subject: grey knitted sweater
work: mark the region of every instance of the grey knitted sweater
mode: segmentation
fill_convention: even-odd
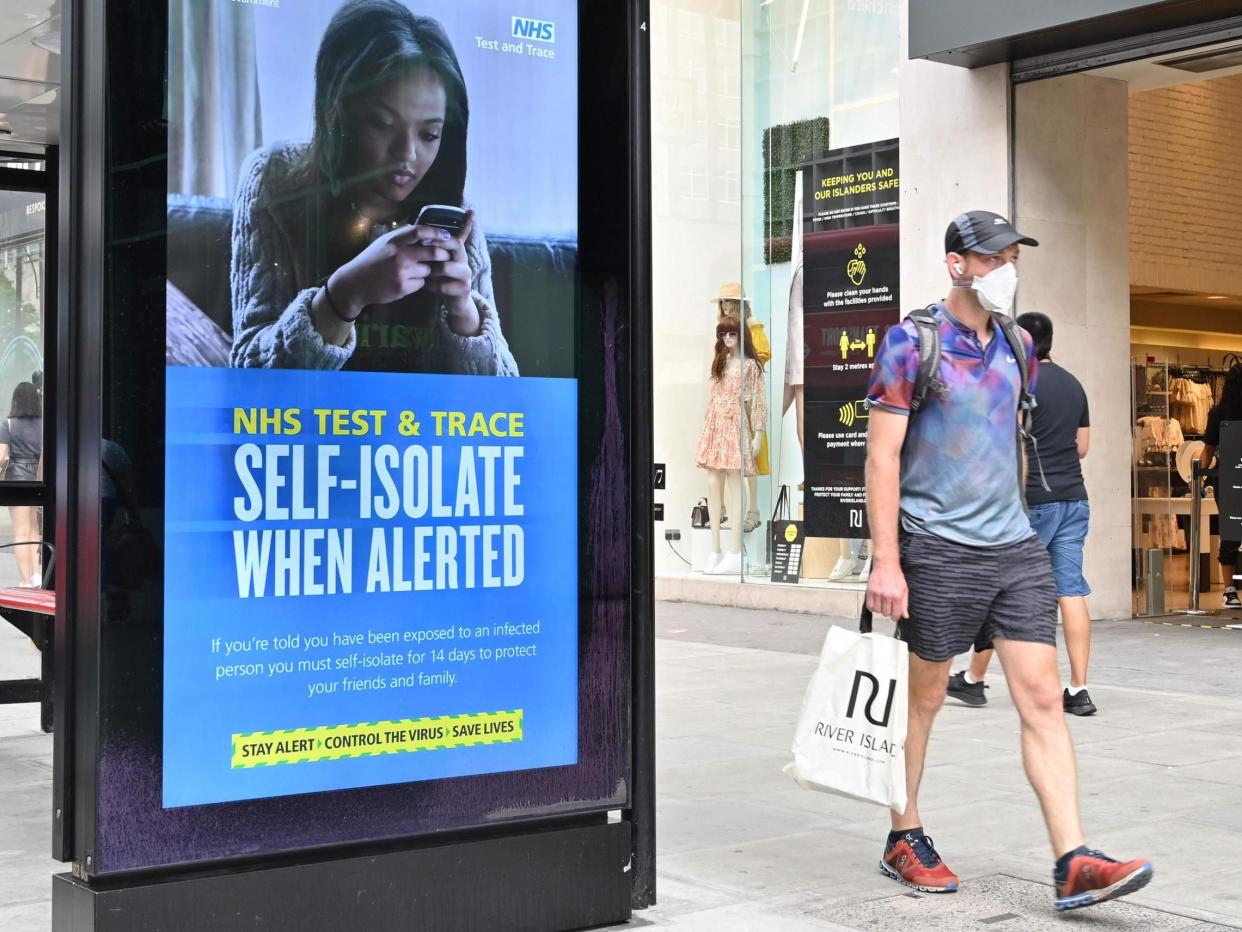
[[[344,347],[326,343],[315,328],[309,311],[318,288],[306,266],[308,230],[291,223],[270,207],[281,181],[306,150],[305,143],[279,143],[251,154],[243,169],[234,205],[231,276],[233,339],[230,364],[235,367],[339,369],[347,363],[356,348],[356,333],[352,330]],[[483,326],[478,336],[463,337],[450,330],[442,307],[435,330],[433,353],[440,363],[439,371],[466,374],[517,376],[519,371],[502,333],[493,293],[490,257],[485,239],[477,220],[465,244],[472,275],[472,295]]]

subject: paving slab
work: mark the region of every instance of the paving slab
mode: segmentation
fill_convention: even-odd
[[[923,894],[914,891],[881,899],[828,908],[818,915],[826,920],[840,922],[858,930],[882,930],[915,929],[931,932],[979,932],[984,929],[1005,932],[1064,932],[1068,929],[1162,932],[1206,928],[1205,924],[1176,914],[1138,905],[1132,901],[1118,900],[1067,913],[1059,913],[1054,909],[1052,887],[1003,874],[994,874],[965,883],[960,891],[950,894]]]

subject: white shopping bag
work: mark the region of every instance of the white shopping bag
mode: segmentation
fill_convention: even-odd
[[[887,806],[900,813],[906,808],[905,754],[908,702],[908,659],[906,642],[871,632],[871,614],[865,611],[858,633],[834,625],[827,634],[818,666],[806,690],[792,748],[794,759],[784,770],[803,787],[848,796]]]

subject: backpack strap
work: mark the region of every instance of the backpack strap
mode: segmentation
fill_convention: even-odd
[[[993,313],[994,322],[1004,335],[1013,356],[1018,365],[1020,377],[1020,388],[1018,408],[1018,440],[1020,448],[1024,439],[1030,441],[1041,486],[1045,491],[1052,491],[1046,481],[1038,451],[1037,441],[1031,428],[1035,401],[1030,389],[1030,368],[1032,361],[1028,356],[1022,330],[1014,318],[1001,314]]]
[[[993,313],[994,324],[1001,330],[1018,365],[1020,374],[1019,417],[1024,434],[1029,436],[1034,399],[1030,391],[1030,362],[1021,329],[1014,319],[1006,315]]]
[[[915,414],[921,409],[927,394],[937,377],[941,353],[941,345],[939,325],[933,314],[934,304],[929,307],[908,313],[908,319],[915,324],[919,338],[919,355],[918,368],[910,405],[911,414]]]

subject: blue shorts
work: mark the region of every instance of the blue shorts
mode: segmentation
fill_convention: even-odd
[[[1088,596],[1092,592],[1083,575],[1083,548],[1089,525],[1090,507],[1087,500],[1076,500],[1033,505],[1030,509],[1030,520],[1033,528],[1049,551],[1058,597]]]

